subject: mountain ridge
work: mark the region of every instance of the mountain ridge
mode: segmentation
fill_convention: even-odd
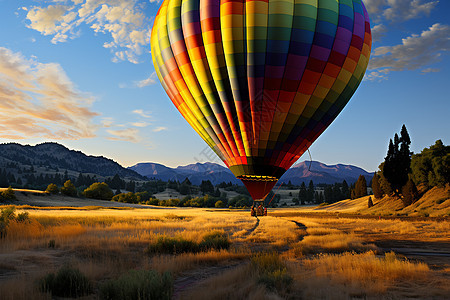
[[[182,166],[178,166],[174,168],[168,167],[162,164],[149,162],[142,162],[133,166],[127,167],[148,178],[160,179],[165,181],[170,180],[174,180],[183,181],[186,177],[194,184],[200,184],[202,180],[210,180],[214,185],[223,182],[231,182],[237,184],[242,184],[239,180],[235,178],[229,169],[218,164],[209,162],[203,163],[195,163]],[[310,179],[316,184],[322,183],[329,184],[346,180],[349,184],[355,182],[360,174],[366,177],[368,183],[373,176],[374,172],[368,172],[361,168],[356,166],[345,164],[327,165],[323,163],[315,161],[303,161],[293,166],[280,178],[280,182],[288,183],[290,180],[293,185],[298,185],[303,182],[308,183]]]

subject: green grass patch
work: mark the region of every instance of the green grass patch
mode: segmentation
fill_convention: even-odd
[[[230,247],[231,243],[227,235],[223,233],[217,232],[213,232],[204,236],[199,243],[179,237],[170,237],[162,236],[157,239],[155,243],[150,244],[146,251],[150,254],[172,254],[191,253],[195,253],[203,251],[216,250],[227,249]]]
[[[258,275],[258,283],[264,285],[267,289],[275,291],[288,291],[293,279],[288,273],[287,269],[285,265],[282,261],[277,253],[273,252],[271,253],[259,253],[251,258],[251,264],[252,268]]]
[[[51,293],[52,296],[65,297],[79,297],[87,295],[91,293],[92,289],[92,285],[88,278],[79,270],[70,266],[64,266],[56,273],[51,273],[47,275],[42,279],[40,283],[40,287],[43,292]]]
[[[173,291],[173,280],[171,274],[167,272],[160,274],[158,272],[151,270],[132,270],[127,273],[114,280],[109,280],[100,287],[100,298],[107,300],[132,300],[137,299],[141,300],[160,299],[171,299]]]

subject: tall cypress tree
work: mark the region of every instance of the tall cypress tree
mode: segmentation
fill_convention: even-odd
[[[383,176],[387,179],[391,186],[394,192],[398,196],[401,192],[401,190],[408,180],[408,174],[410,173],[411,157],[412,154],[409,149],[410,143],[411,143],[409,135],[406,129],[405,125],[403,125],[401,131],[401,137],[396,133],[394,137],[394,142],[390,141],[387,154],[385,158],[383,170]]]
[[[380,184],[380,179],[377,173],[375,172],[373,177],[372,180],[372,190],[375,198],[379,199],[380,198],[383,196],[382,190]]]

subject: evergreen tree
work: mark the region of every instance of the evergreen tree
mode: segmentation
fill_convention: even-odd
[[[342,195],[342,199],[346,199],[350,198],[350,195],[348,183],[345,181],[347,180],[343,180],[342,185],[342,189],[341,191]]]
[[[406,129],[405,125],[403,125],[401,131],[401,137],[398,137],[398,134],[395,134],[394,138],[394,142],[390,141],[387,154],[385,158],[383,172],[384,176],[390,184],[393,191],[397,196],[400,194],[402,188],[408,180],[408,174],[410,173],[411,157],[412,154],[409,149],[410,143],[411,143],[409,135]]]
[[[371,197],[369,197],[368,202],[368,208],[370,208],[374,206],[373,202]]]
[[[314,202],[314,185],[312,180],[310,180],[307,191],[307,202],[311,202],[310,203]]]
[[[357,182],[355,183],[355,187],[353,190],[353,199],[360,198],[366,196],[367,196],[367,186],[365,177],[362,175],[361,174],[358,178]]]
[[[410,205],[414,203],[419,197],[418,191],[416,186],[413,181],[414,180],[409,179],[402,189],[402,201],[405,207]]]
[[[327,185],[324,190],[324,202],[331,203],[333,202],[333,190],[332,185]]]
[[[300,187],[299,194],[299,196],[298,197],[301,204],[301,205],[305,205],[307,198],[308,198],[306,186],[304,182],[303,181]]]
[[[372,189],[374,196],[376,199],[380,199],[383,195],[382,190],[380,185],[380,181],[379,177],[375,171],[373,178],[372,179]]]

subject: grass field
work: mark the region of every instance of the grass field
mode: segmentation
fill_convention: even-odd
[[[427,299],[446,299],[450,292],[450,225],[448,220],[408,220],[365,218],[359,216],[342,218],[332,213],[326,215],[300,214],[294,209],[281,209],[258,220],[249,216],[249,211],[183,208],[171,209],[106,209],[95,207],[80,209],[38,209],[24,207],[16,209],[15,213],[28,212],[26,220],[12,219],[8,222],[6,233],[0,241],[0,299],[42,299],[52,299],[57,291],[42,283],[58,277],[59,272],[68,276],[70,270],[77,270],[78,278],[85,278],[88,283],[81,299],[106,299],[118,291],[114,288],[159,282],[158,289],[169,291],[161,297],[179,299],[402,299],[406,298]]]

